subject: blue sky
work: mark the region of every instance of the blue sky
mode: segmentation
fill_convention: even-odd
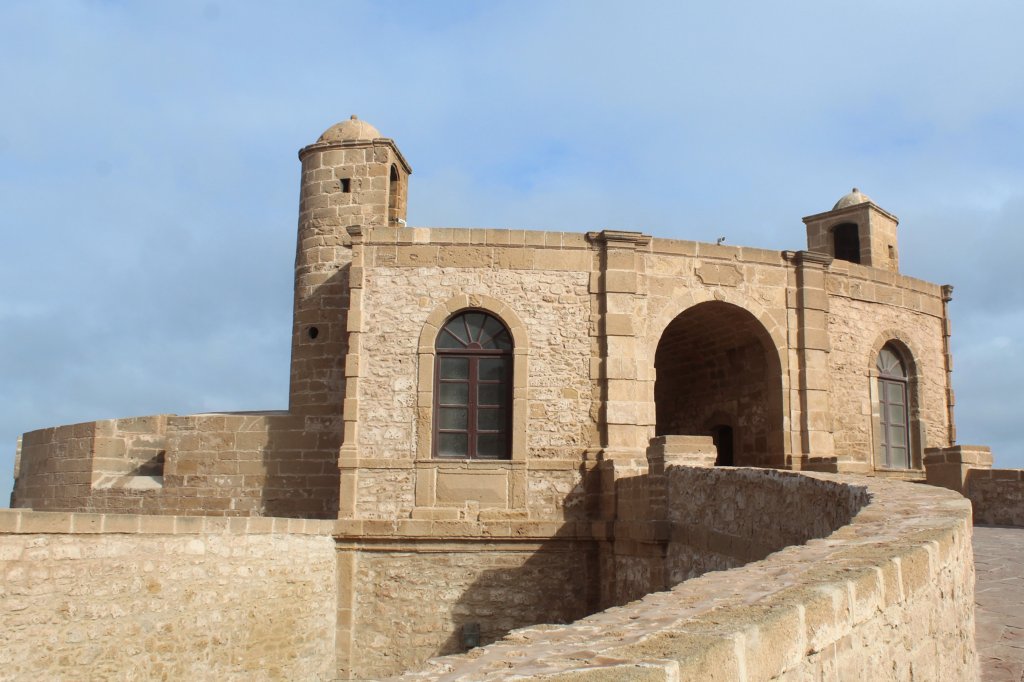
[[[9,497],[15,440],[19,432],[62,423],[147,413],[285,408],[299,165],[295,153],[331,124],[355,112],[395,139],[412,165],[409,218],[416,225],[640,230],[661,236],[792,250],[806,245],[800,217],[826,210],[854,184],[900,218],[901,269],[905,274],[956,286],[953,316],[959,442],[990,444],[1000,466],[1024,467],[1024,438],[1019,434],[1024,377],[1024,109],[1024,6],[1018,2],[600,2],[194,2],[6,1],[0,10],[0,306],[0,505]]]

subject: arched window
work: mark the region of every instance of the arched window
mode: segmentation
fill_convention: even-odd
[[[859,229],[857,225],[852,223],[844,223],[833,227],[833,256],[837,259],[860,264],[861,261],[860,252],[860,246]]]
[[[897,351],[891,344],[887,344],[880,351],[877,358],[880,429],[879,449],[879,461],[885,468],[910,468],[911,464],[910,454],[909,425],[908,380],[906,368]]]
[[[456,314],[444,325],[437,336],[434,396],[434,456],[441,458],[506,459],[511,458],[511,398],[513,359],[513,344],[509,331],[498,318],[479,310],[468,310]]]

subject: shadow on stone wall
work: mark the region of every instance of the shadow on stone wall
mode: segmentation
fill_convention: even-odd
[[[568,623],[614,606],[621,606],[711,571],[725,570],[765,558],[775,551],[825,536],[847,523],[869,499],[864,489],[772,470],[670,466],[666,471],[642,472],[614,480],[615,515],[606,521],[585,525],[594,532],[588,540],[581,531],[582,524],[568,523],[560,526],[554,537],[519,551],[528,555],[516,561],[498,554],[494,546],[484,550],[480,542],[467,541],[462,562],[448,562],[444,570],[426,565],[439,560],[429,555],[417,559],[423,575],[437,571],[448,576],[447,586],[459,592],[445,621],[427,618],[430,627],[443,627],[446,636],[438,645],[415,648],[405,666],[407,670],[428,657],[467,652],[466,628],[479,629],[479,645],[495,642],[514,629],[531,625]],[[405,638],[415,639],[416,623],[400,625],[409,632],[389,642],[392,651],[405,650]],[[396,660],[390,670],[362,670],[360,674],[395,674],[401,667]],[[466,585],[454,576],[475,574]],[[510,565],[486,567],[480,565],[503,561]]]
[[[484,645],[500,639],[513,629],[540,623],[569,623],[599,610],[599,567],[597,546],[593,543],[575,538],[546,540],[533,549],[485,558],[487,562],[507,561],[512,565],[484,569],[461,594],[451,610],[451,633],[433,656],[467,651],[467,626],[480,634],[476,645]]]

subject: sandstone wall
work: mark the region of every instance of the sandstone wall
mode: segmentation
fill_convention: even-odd
[[[597,579],[592,544],[552,540],[545,542],[521,542],[497,541],[413,543],[405,546],[364,547],[354,553],[354,600],[350,671],[355,679],[378,679],[414,668],[432,656],[464,652],[463,628],[467,625],[478,628],[480,644],[489,644],[515,628],[540,622],[569,623],[593,611]]]
[[[352,467],[350,490],[354,501],[340,515],[366,519],[423,518],[430,508],[442,507],[448,518],[468,518],[476,514],[475,506],[463,507],[455,487],[466,485],[485,492],[475,498],[481,508],[498,508],[535,519],[558,520],[582,518],[583,461],[597,443],[597,396],[592,378],[594,311],[590,285],[594,256],[583,235],[503,230],[404,229],[377,228],[357,246],[361,315],[350,326],[358,335],[357,353],[349,355],[349,371],[358,373],[358,388],[346,402],[346,420],[357,422],[346,445],[356,457],[350,462],[345,459],[349,450],[342,450],[343,467]],[[486,309],[504,320],[516,340],[513,391],[513,465],[474,461],[447,468],[431,458],[434,348],[437,330],[452,313],[467,307]],[[470,482],[471,473],[484,476]]]
[[[566,626],[539,626],[514,631],[502,640],[469,655],[433,659],[423,671],[402,676],[409,680],[499,680],[514,675],[523,680],[836,679],[906,680],[919,679],[978,680],[973,611],[974,574],[969,503],[949,490],[890,480],[819,474],[793,475],[792,493],[806,492],[822,506],[812,510],[827,518],[831,512],[823,506],[838,502],[839,512],[853,500],[867,495],[871,501],[849,523],[830,534],[727,571],[713,571],[627,605],[599,613]],[[738,526],[755,524],[764,510],[755,491],[749,505],[733,519]],[[801,524],[816,524],[815,515],[793,514],[787,533],[801,532]],[[739,475],[772,479],[786,475],[753,471]],[[716,477],[739,472],[717,471]]]
[[[788,308],[789,269],[780,252],[655,238],[645,256],[641,292],[644,296],[634,313],[639,352],[635,362],[652,370],[657,365],[658,386],[653,385],[654,373],[647,370],[653,383],[641,389],[651,411],[657,413],[657,434],[709,435],[712,424],[733,427],[737,464],[781,467],[787,462],[782,423],[789,416],[788,387]]]
[[[802,544],[813,538],[824,537],[848,523],[868,501],[864,488],[780,472],[740,469],[669,467],[666,473],[667,487],[667,516],[670,532],[667,554],[668,586],[710,571],[726,569],[761,559],[790,545]]]
[[[848,522],[868,502],[864,489],[772,470],[671,466],[662,473],[657,462],[647,471],[615,481],[617,513],[613,525],[597,528],[605,533],[615,559],[601,582],[613,585],[613,592],[605,594],[606,606],[625,603],[711,571],[725,570],[761,559],[782,548],[825,536]]]
[[[360,378],[360,456],[405,459],[431,457],[431,453],[416,453],[412,418],[416,406],[418,345],[429,315],[450,300],[465,295],[496,299],[515,311],[529,335],[528,448],[529,458],[576,458],[591,442],[585,424],[590,421],[591,385],[589,373],[591,355],[589,277],[591,256],[590,252],[549,250],[508,247],[403,245],[370,247],[374,266],[365,273],[363,309],[374,313],[362,322],[363,355],[368,375]],[[485,265],[492,259],[517,252],[529,261],[510,262],[506,270]]]
[[[4,679],[33,681],[43,679],[333,680],[336,607],[336,559],[331,522],[290,519],[223,519],[188,517],[53,513],[0,509],[0,605],[4,643],[0,655]]]
[[[829,296],[828,330],[831,347],[828,365],[832,421],[836,453],[861,462],[869,469],[876,466],[878,444],[874,381],[877,353],[887,341],[895,341],[909,352],[911,364],[907,368],[910,377],[912,469],[922,470],[924,448],[944,447],[950,444],[950,432],[944,335],[946,324],[939,286],[841,261],[834,261],[827,282]]]
[[[967,472],[966,483],[966,494],[973,506],[973,516],[975,524],[985,524],[1024,527],[1024,469],[972,469]]]
[[[166,414],[153,416],[104,420],[37,430],[23,436],[12,500],[12,506],[34,508],[40,510],[93,510],[101,507],[118,512],[140,512],[154,507],[154,496],[158,494],[159,484],[152,476],[159,475],[166,446]]]
[[[337,516],[338,494],[337,453],[341,437],[340,416],[269,414],[243,414],[167,415],[92,422],[31,432],[24,437],[12,505],[48,511],[84,511],[124,513],[333,518]]]
[[[164,481],[173,513],[237,516],[270,516],[312,518],[335,518],[337,507],[337,449],[340,444],[340,417],[308,415],[211,414],[170,418],[168,425],[168,460]]]

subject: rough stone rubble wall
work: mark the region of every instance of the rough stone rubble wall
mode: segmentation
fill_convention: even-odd
[[[867,502],[867,496],[863,488],[768,470],[670,467],[667,473],[667,506],[670,535],[666,559],[669,586],[713,570],[723,570],[761,559],[790,545],[802,544],[813,538],[821,538],[848,523]]]
[[[949,446],[949,429],[946,399],[946,379],[943,340],[942,303],[933,285],[837,261],[833,267],[890,280],[890,284],[852,276],[840,271],[827,278],[830,296],[829,333],[831,345],[829,356],[830,396],[836,453],[874,465],[878,447],[872,424],[872,387],[869,372],[875,368],[876,354],[886,340],[895,340],[909,347],[917,376],[911,380],[911,391],[916,387],[917,411],[923,431],[923,440],[917,450],[914,468],[921,468],[920,456],[925,448]],[[896,277],[903,286],[893,286]]]
[[[529,451],[532,458],[576,458],[590,443],[585,426],[590,419],[591,386],[589,376],[591,352],[589,329],[591,309],[588,291],[589,267],[581,273],[534,269],[518,271],[475,268],[415,267],[387,267],[380,264],[365,276],[364,308],[374,311],[373,318],[364,321],[365,351],[371,374],[360,381],[360,453],[367,457],[412,458],[414,454],[429,457],[431,453],[414,453],[415,441],[410,416],[416,404],[417,376],[417,344],[429,314],[455,296],[482,294],[507,304],[517,312],[530,334]],[[384,247],[376,247],[376,262],[385,262]],[[576,252],[590,259],[590,253]]]
[[[865,489],[871,500],[849,523],[826,537],[783,549],[760,560],[726,571],[713,571],[628,605],[598,613],[566,626],[538,626],[515,631],[499,642],[467,655],[433,659],[423,671],[402,676],[407,680],[485,681],[515,677],[524,680],[594,680],[767,679],[977,680],[979,672],[974,637],[974,573],[969,502],[952,492],[939,488],[871,478],[809,474],[795,496],[774,496],[779,506],[769,518],[784,518],[790,511],[785,504],[805,496],[804,513],[792,513],[794,527],[813,518],[805,512],[829,513],[814,504],[843,503],[842,487]],[[765,509],[754,505],[747,508],[752,524]]]
[[[526,348],[517,348],[516,362],[528,366],[528,378],[516,390],[515,429],[524,436],[522,485],[502,505],[532,519],[558,520],[584,517],[581,465],[586,451],[597,443],[596,396],[592,376],[594,314],[590,284],[594,256],[583,235],[509,230],[399,229],[377,228],[366,246],[361,295],[364,314],[358,322],[360,341],[358,399],[347,403],[346,410],[358,409],[358,444],[359,470],[352,513],[360,519],[408,518],[424,501],[417,497],[428,473],[417,473],[412,462],[432,459],[432,453],[419,451],[424,440],[418,429],[430,428],[429,419],[421,419],[424,396],[434,389],[421,379],[433,367],[422,367],[421,345],[433,348],[434,338],[420,338],[433,317],[453,300],[486,301],[477,305],[501,315],[493,306],[505,306],[517,316],[526,337]],[[487,469],[487,463],[477,463],[476,469]],[[521,485],[513,476],[511,486]]]
[[[331,522],[290,519],[224,519],[185,517],[54,513],[0,510],[0,604],[3,610],[3,645],[0,656],[4,679],[155,679],[208,680],[333,680],[336,607],[336,559]]]
[[[849,521],[868,500],[863,489],[771,470],[671,466],[663,475],[656,471],[622,478],[615,482],[617,515],[610,541],[613,546],[614,564],[602,581],[615,583],[611,604],[622,604],[715,570],[725,570],[761,559],[787,546],[826,536]]]

